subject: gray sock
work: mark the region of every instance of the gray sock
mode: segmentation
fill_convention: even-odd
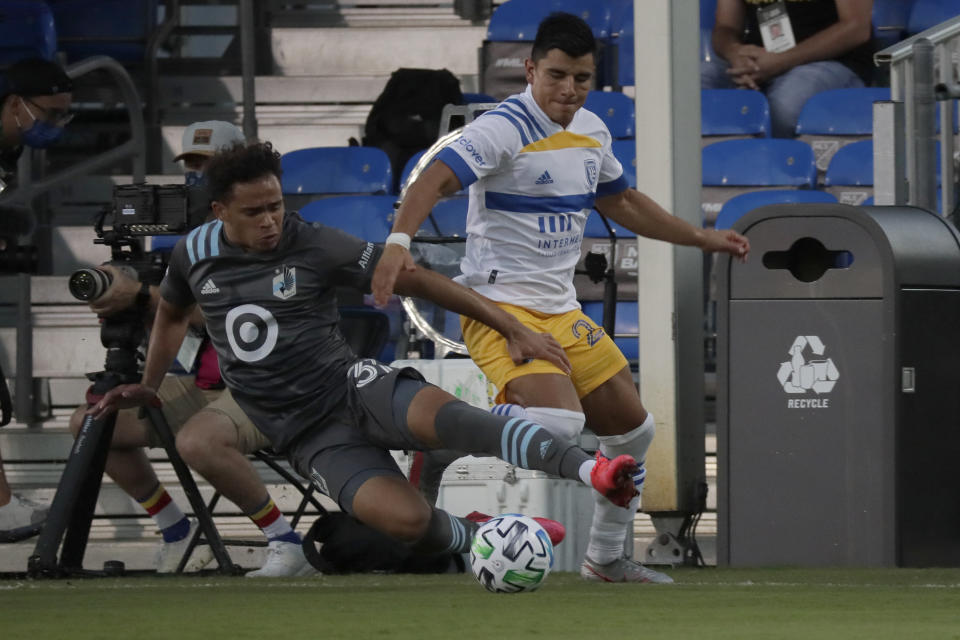
[[[435,430],[445,449],[453,449],[475,454],[481,453],[498,457],[521,468],[538,470],[566,478],[580,480],[579,467],[592,457],[571,441],[561,440],[536,423],[525,419],[494,415],[460,401],[454,401],[442,406],[438,411],[435,421]]]
[[[419,553],[442,553],[446,552],[459,553],[465,553],[469,552],[473,536],[479,526],[475,523],[464,518],[453,516],[445,511],[434,508],[431,517],[427,530],[423,537],[412,545],[413,550]]]

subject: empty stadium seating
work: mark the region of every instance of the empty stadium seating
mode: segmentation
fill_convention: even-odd
[[[614,155],[621,164],[623,168],[623,175],[630,187],[636,188],[637,184],[636,173],[636,141],[632,139],[623,139],[612,141],[612,151]]]
[[[619,92],[590,91],[583,107],[596,114],[602,119],[614,138],[634,138],[635,114],[635,107],[633,99]]]
[[[389,157],[382,149],[371,147],[316,147],[292,151],[283,155],[281,161],[283,170],[282,187],[288,208],[298,208],[319,196],[350,194],[362,194],[381,195],[391,193],[393,180]]]
[[[47,3],[31,0],[1,0],[0,5],[0,67],[5,67],[23,58],[36,57],[52,60],[57,46],[57,33],[52,12]]]
[[[593,0],[510,0],[497,6],[490,19],[486,38],[481,53],[481,90],[499,100],[523,90],[526,85],[523,60],[529,57],[530,48],[541,20],[552,12],[563,11],[580,16],[591,28],[601,47],[598,57],[603,58],[603,45],[610,35],[611,5]],[[602,74],[604,65],[601,59],[598,65],[598,86],[602,87],[605,83]]]
[[[960,0],[913,0],[907,24],[906,35],[913,35],[930,28],[940,23],[960,15]]]
[[[797,140],[769,138],[746,138],[748,139],[725,140],[708,145],[702,149],[702,168],[703,172],[701,202],[705,224],[712,225],[725,202],[736,195],[750,191],[784,188],[813,189],[816,185],[816,169],[813,151],[807,143]]]
[[[341,229],[364,240],[377,243],[384,241],[390,230],[390,222],[393,212],[394,197],[389,195],[380,195],[364,196],[357,195],[353,196],[338,196],[311,201],[303,206],[298,213],[308,222],[317,222]]]
[[[874,0],[872,11],[872,30],[877,49],[885,48],[899,41],[905,37],[913,0]]]
[[[706,144],[728,138],[755,137],[769,137],[771,133],[770,110],[767,98],[762,92],[744,89],[702,89],[701,94],[701,129],[702,143]]]
[[[717,218],[714,226],[718,229],[728,229],[745,214],[759,207],[774,204],[803,203],[837,203],[837,198],[833,195],[824,191],[814,190],[770,190],[744,193],[729,199],[723,206]]]
[[[797,137],[811,145],[815,153],[818,171],[821,179],[829,164],[831,159],[838,149],[848,143],[871,137],[873,129],[873,102],[890,100],[890,88],[876,87],[865,87],[829,90],[815,94],[805,103],[798,119],[796,131]]]
[[[158,0],[98,0],[94,2],[87,0],[48,0],[57,26],[59,48],[71,63],[93,55],[107,55],[126,64],[139,64],[144,62],[147,42],[157,24]]]

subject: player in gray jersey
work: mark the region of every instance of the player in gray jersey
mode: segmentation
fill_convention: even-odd
[[[440,448],[497,456],[515,465],[583,481],[618,504],[627,505],[636,493],[633,476],[638,466],[630,456],[594,459],[573,442],[557,438],[532,421],[494,415],[469,405],[427,382],[413,369],[395,369],[369,359],[357,359],[338,330],[335,286],[352,286],[367,292],[381,248],[326,226],[306,223],[296,214],[285,215],[280,184],[280,155],[267,143],[234,146],[213,156],[206,171],[216,221],[202,226],[180,241],[173,253],[153,326],[142,383],[115,388],[89,411],[98,418],[116,409],[158,403],[155,391],[180,347],[194,303],[199,305],[220,360],[224,380],[247,415],[296,468],[343,509],[365,523],[424,552],[466,552],[477,523],[433,508],[404,477],[388,449],[426,450]],[[508,352],[514,360],[545,359],[568,371],[569,363],[554,338],[535,333],[485,298],[428,269],[416,268],[404,271],[397,280],[397,292],[423,298],[488,325],[506,338]]]

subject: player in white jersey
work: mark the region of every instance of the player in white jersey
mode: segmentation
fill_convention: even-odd
[[[654,435],[654,421],[640,401],[627,361],[604,331],[580,311],[572,282],[586,218],[592,207],[639,235],[711,251],[723,251],[745,260],[750,248],[747,239],[734,231],[701,230],[666,212],[650,198],[628,186],[611,151],[610,134],[598,117],[582,108],[594,78],[596,45],[589,27],[574,15],[557,13],[542,21],[526,66],[527,92],[511,97],[472,122],[416,181],[398,210],[391,239],[414,235],[439,198],[469,185],[468,240],[461,282],[490,298],[534,330],[552,334],[564,348],[573,367],[570,375],[541,360],[516,365],[507,357],[501,337],[472,321],[463,318],[464,339],[471,355],[499,390],[497,412],[533,419],[559,435],[577,436],[586,422],[599,438],[603,455],[629,454],[642,463]],[[624,558],[623,541],[639,504],[639,496],[626,511],[600,497],[596,502],[590,539],[580,576],[596,581],[673,582],[669,577]],[[406,247],[389,241],[373,278],[374,299],[382,305],[392,293],[398,273],[417,269]],[[637,486],[642,486],[642,464]]]

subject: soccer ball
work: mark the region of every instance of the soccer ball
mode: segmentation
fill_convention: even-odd
[[[497,593],[514,593],[534,591],[542,585],[554,564],[554,553],[553,546],[545,530],[532,518],[518,514],[504,514],[492,518],[480,526],[473,538],[470,554],[471,568],[478,582],[489,591]]]

